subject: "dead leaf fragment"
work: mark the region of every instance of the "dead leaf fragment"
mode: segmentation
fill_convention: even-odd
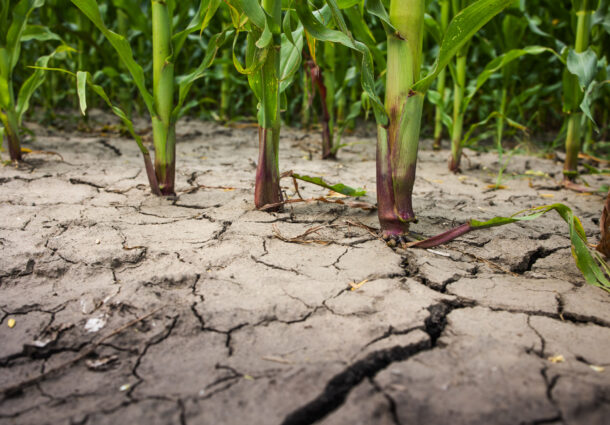
[[[118,360],[118,356],[114,355],[93,359],[86,360],[86,364],[89,369],[95,371],[104,371],[109,369],[112,365],[114,363]]]
[[[351,291],[354,291],[358,289],[362,286],[367,282],[368,282],[368,279],[366,279],[358,283],[350,282],[349,284],[351,287]]]
[[[282,364],[292,364],[294,363],[290,361],[281,357],[275,356],[263,356],[262,359],[267,361],[274,362]]]
[[[552,363],[561,363],[565,362],[565,358],[563,355],[559,354],[554,356],[548,357],[548,360]]]
[[[605,368],[601,366],[593,365],[589,365],[590,368],[596,372],[600,373],[603,372],[604,372]]]
[[[544,193],[539,195],[542,197],[545,198],[552,198],[556,195],[548,193]]]

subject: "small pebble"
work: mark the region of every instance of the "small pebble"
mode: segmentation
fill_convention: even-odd
[[[9,318],[7,322],[7,324],[9,328],[13,328],[15,326],[16,322],[14,318]]]
[[[95,243],[98,244],[100,244],[102,242],[98,239],[96,239]]]

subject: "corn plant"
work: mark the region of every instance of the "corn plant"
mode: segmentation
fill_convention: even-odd
[[[263,0],[259,3],[255,0],[228,0],[232,13],[233,24],[237,30],[234,41],[234,63],[239,72],[248,76],[250,86],[258,101],[259,153],[256,173],[254,201],[255,207],[260,209],[268,205],[276,205],[273,209],[280,209],[283,198],[279,183],[280,178],[278,157],[281,122],[280,113],[282,105],[287,103],[284,94],[299,67],[303,42],[303,31],[300,25],[293,31],[291,27],[291,12],[287,11],[282,21],[281,0]],[[246,67],[242,66],[235,52],[238,41],[238,37],[241,32],[246,32]]]
[[[571,29],[570,34],[556,34],[552,25],[542,28],[538,26],[545,21],[538,17],[526,14],[529,26],[533,33],[549,41],[562,58],[563,68],[562,80],[563,92],[561,107],[565,115],[565,142],[566,156],[563,173],[566,182],[573,181],[578,175],[577,167],[579,154],[586,125],[596,127],[596,123],[593,111],[594,102],[604,101],[604,96],[600,96],[608,83],[610,71],[604,37],[610,34],[610,27],[607,22],[610,15],[608,0],[571,0],[572,10],[567,12],[564,6],[549,9],[550,18],[559,16],[573,23],[566,28]],[[569,47],[564,37],[573,37],[573,47]],[[593,34],[595,39],[591,39]]]
[[[582,125],[583,115],[581,111],[581,105],[585,97],[585,93],[595,76],[598,61],[595,52],[589,49],[589,42],[592,16],[599,2],[594,0],[573,0],[572,3],[576,21],[574,48],[569,50],[567,59],[568,63],[564,73],[563,81],[564,89],[564,110],[567,114],[567,130],[565,142],[566,156],[563,173],[565,179],[572,180],[578,175],[577,168],[582,136]]]
[[[175,164],[176,122],[184,111],[186,97],[194,82],[203,76],[205,70],[212,62],[218,48],[226,38],[228,32],[223,32],[214,36],[204,60],[196,69],[185,75],[175,78],[174,64],[189,34],[204,30],[220,4],[219,0],[202,0],[197,11],[183,31],[175,31],[175,20],[176,1],[151,0],[152,26],[152,79],[153,93],[149,92],[142,66],[135,61],[132,49],[125,37],[109,29],[103,21],[97,2],[93,0],[71,0],[81,11],[102,33],[115,50],[138,90],[152,121],[155,160],[153,165],[149,152],[138,135],[134,131],[132,122],[120,108],[112,105],[112,111],[121,118],[138,144],[142,153],[149,182],[153,193],[157,195],[173,195],[175,182]],[[89,74],[81,72],[77,74],[79,95],[81,99],[81,108],[84,112],[86,108],[85,86],[88,85],[108,103],[111,103],[100,86],[94,85]],[[175,95],[178,91],[177,102]]]
[[[0,141],[2,135],[6,133],[9,154],[12,161],[18,161],[22,160],[20,129],[24,113],[28,110],[31,98],[35,91],[45,81],[45,72],[41,69],[36,69],[28,79],[23,82],[16,96],[14,86],[13,73],[20,59],[21,43],[28,40],[51,41],[61,41],[60,37],[50,31],[47,27],[27,24],[28,19],[34,10],[44,5],[44,0],[22,0],[18,1],[3,1],[0,10],[0,120],[2,124],[0,128]],[[45,67],[55,54],[62,51],[69,51],[70,49],[62,43],[55,51],[48,55],[42,56],[36,61],[36,67]]]

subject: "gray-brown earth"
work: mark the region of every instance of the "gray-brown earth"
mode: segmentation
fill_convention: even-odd
[[[22,167],[5,166],[0,169],[0,386],[3,390],[60,367],[36,383],[0,397],[1,424],[115,424],[119,423],[184,424],[603,424],[610,416],[610,294],[586,284],[572,261],[566,224],[553,212],[535,221],[465,235],[458,241],[434,250],[393,250],[354,222],[377,227],[376,214],[332,203],[292,204],[282,213],[267,214],[253,209],[253,180],[257,150],[256,130],[191,121],[178,125],[177,199],[160,199],[150,195],[136,144],[115,134],[69,132],[29,124],[38,136],[27,144],[31,149],[60,152],[64,159],[34,153]],[[422,151],[414,200],[419,222],[412,230],[431,236],[471,217],[482,219],[552,202],[567,202],[581,218],[592,243],[596,241],[603,198],[559,190],[553,178],[536,176],[541,172],[559,177],[560,163],[526,156],[513,157],[507,171],[506,190],[488,191],[498,167],[496,154],[471,154],[464,175],[455,176],[446,171],[447,152]],[[341,151],[337,162],[316,160],[320,134],[286,129],[281,140],[281,167],[369,189],[365,201],[374,202],[374,138],[348,138],[357,143]],[[323,226],[305,239],[329,242],[306,244],[286,241],[315,226]],[[324,189],[300,185],[304,197],[327,195]],[[588,177],[592,185],[608,184],[608,179]],[[286,194],[293,196],[292,182],[286,179]],[[151,317],[123,326],[159,308]],[[89,353],[83,360],[71,363],[81,353]]]

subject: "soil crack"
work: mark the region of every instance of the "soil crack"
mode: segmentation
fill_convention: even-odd
[[[352,364],[338,374],[331,378],[320,395],[308,403],[292,412],[282,421],[282,425],[311,425],[325,417],[342,406],[350,392],[365,379],[371,379],[394,362],[404,361],[422,352],[433,349],[437,346],[437,342],[447,323],[446,317],[452,310],[466,306],[455,302],[443,301],[428,308],[430,314],[424,322],[424,330],[429,335],[429,339],[406,345],[397,345],[393,347],[372,352],[362,359]]]

